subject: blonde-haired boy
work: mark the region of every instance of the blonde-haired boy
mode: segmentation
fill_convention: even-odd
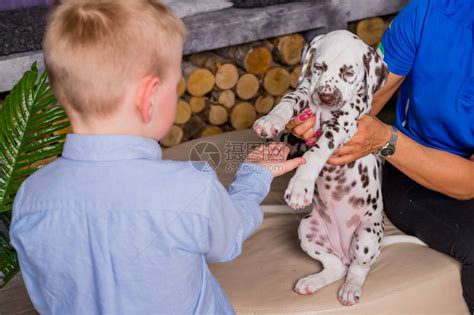
[[[27,179],[22,185],[15,200],[11,233],[11,240],[18,253],[24,280],[33,304],[40,314],[222,314],[233,313],[232,307],[207,267],[207,261],[228,261],[239,255],[242,243],[263,220],[259,204],[268,192],[272,178],[295,168],[305,160],[299,159],[285,161],[289,150],[281,144],[260,147],[247,157],[245,168],[240,169],[227,191],[213,172],[196,170],[196,163],[162,160],[158,140],[167,133],[175,118],[177,97],[176,88],[180,75],[181,51],[186,32],[182,23],[165,7],[155,0],[100,0],[78,1],[71,0],[52,8],[44,41],[45,61],[55,93],[71,120],[73,133],[67,136],[62,156]]]

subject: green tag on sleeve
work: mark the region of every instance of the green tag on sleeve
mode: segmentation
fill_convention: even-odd
[[[385,54],[384,49],[382,42],[381,41],[378,47],[378,50],[379,48],[382,53],[383,54]]]

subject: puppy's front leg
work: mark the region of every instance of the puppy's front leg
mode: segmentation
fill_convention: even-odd
[[[309,96],[306,88],[299,88],[298,90],[289,93],[285,95],[277,106],[267,115],[259,119],[254,123],[253,128],[258,135],[265,138],[271,138],[277,135],[285,129],[286,125],[291,119],[299,114],[306,108],[310,106]]]
[[[306,163],[298,167],[296,173],[290,181],[289,185],[285,193],[285,200],[289,206],[295,209],[303,208],[311,204],[314,193],[315,182],[320,172],[334,151],[345,143],[356,131],[341,128],[341,122],[326,124],[323,128],[322,134],[315,145],[302,156],[306,161]]]

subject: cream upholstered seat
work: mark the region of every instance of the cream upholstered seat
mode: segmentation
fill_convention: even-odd
[[[341,280],[321,289],[311,296],[299,296],[291,290],[299,278],[319,271],[321,267],[319,263],[308,256],[300,249],[297,234],[297,228],[301,214],[296,214],[284,205],[282,196],[291,174],[274,180],[271,192],[264,202],[266,212],[263,225],[245,242],[241,256],[231,262],[211,265],[211,270],[221,284],[238,314],[468,314],[462,295],[460,280],[460,266],[454,259],[426,247],[409,244],[397,244],[384,248],[380,257],[372,268],[364,285],[360,303],[351,307],[344,307],[337,301],[337,292],[343,281]],[[225,185],[231,182],[233,175],[228,166],[230,158],[225,149],[236,143],[259,141],[250,129],[210,137],[185,143],[164,151],[164,158],[183,160],[189,159],[192,148],[200,142],[208,142],[216,146],[221,153],[221,161],[216,171]],[[386,235],[402,234],[386,219]],[[243,147],[238,145],[233,148]]]

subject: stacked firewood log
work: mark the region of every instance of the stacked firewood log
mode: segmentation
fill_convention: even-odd
[[[304,37],[299,34],[292,34],[271,39],[185,56],[182,66],[183,75],[178,87],[178,99],[177,117],[171,130],[166,137],[161,140],[162,146],[169,147],[185,141],[229,131],[250,128],[256,119],[268,113],[286,93],[295,89],[301,69],[300,63],[301,53],[305,43]],[[370,18],[348,24],[348,29],[356,34],[368,44],[375,47],[379,44],[383,33],[394,16]]]
[[[395,15],[391,15],[383,17],[374,17],[354,22],[349,23],[348,30],[356,34],[367,44],[374,47],[378,46],[387,27],[389,26]]]
[[[301,68],[299,64],[305,41],[301,34],[294,34],[271,39],[186,56],[182,65],[183,75],[179,84],[177,92],[179,96],[176,119],[170,133],[161,141],[161,145],[168,147],[189,140],[229,131],[250,128],[256,119],[269,112],[282,96],[295,88]]]

